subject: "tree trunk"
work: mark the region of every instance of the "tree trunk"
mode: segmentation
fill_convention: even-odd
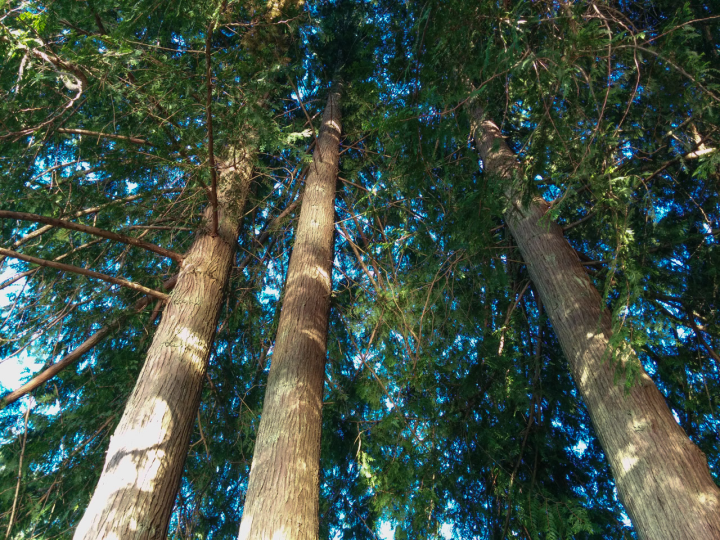
[[[75,533],[75,540],[123,539],[167,539],[167,530],[184,465],[220,311],[233,260],[243,210],[250,182],[251,161],[248,155],[236,155],[232,166],[220,171],[221,191],[218,195],[218,236],[212,236],[212,205],[205,211],[205,231],[199,234],[186,255],[175,286],[147,354],[146,361],[110,443],[101,477],[88,507]]]
[[[323,387],[324,379],[333,251],[335,187],[339,162],[340,116],[340,92],[335,88],[329,96],[304,193],[294,247],[288,270],[285,291],[260,424],[256,441],[246,500],[239,535],[240,540],[317,540],[319,532],[319,466]]]
[[[519,248],[570,365],[571,372],[584,400],[600,443],[610,463],[620,498],[640,538],[648,540],[720,539],[720,491],[710,474],[705,456],[678,425],[659,390],[641,366],[639,382],[626,392],[622,378],[616,382],[614,363],[608,349],[611,327],[610,315],[570,244],[565,240],[560,225],[543,218],[549,206],[543,199],[535,199],[525,206],[513,179],[517,166],[516,158],[505,142],[498,127],[490,121],[483,119],[481,111],[474,113],[475,142],[484,164],[485,173],[506,184],[507,207],[505,219]],[[622,364],[639,361],[632,349],[622,353]]]

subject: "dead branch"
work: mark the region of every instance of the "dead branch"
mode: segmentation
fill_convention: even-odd
[[[206,110],[208,138],[208,156],[211,178],[211,202],[213,211],[212,218],[212,236],[217,236],[218,232],[218,209],[217,186],[217,173],[214,154],[214,145],[211,103],[212,105],[212,83],[211,60],[211,44],[214,22],[210,22],[207,29],[205,53],[206,65]]]
[[[100,138],[104,138],[127,141],[136,144],[140,145],[155,146],[146,140],[137,137],[112,134],[92,131],[83,129],[65,128],[59,128],[55,131],[59,133],[67,134],[86,135]]]
[[[114,204],[125,202],[129,202],[143,197],[143,194],[138,194],[111,201],[107,203],[75,212],[71,217],[79,217],[90,214],[99,212],[101,210]],[[53,225],[46,225],[24,236],[12,244],[11,248],[17,248],[53,228]],[[181,191],[181,188],[171,188],[169,189],[161,190],[160,193],[167,193]],[[4,261],[5,257],[0,255],[0,265]]]
[[[22,467],[26,444],[29,414],[32,406],[28,406],[24,416],[24,430],[21,451],[19,461],[18,474],[16,488],[9,522],[5,537],[6,540],[9,538],[14,522],[22,476]]]

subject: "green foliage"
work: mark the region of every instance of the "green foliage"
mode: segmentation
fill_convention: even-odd
[[[216,26],[210,41],[213,131],[216,152],[251,141],[259,151],[237,262],[222,310],[206,385],[169,534],[173,538],[234,538],[237,533],[299,206],[277,224],[273,219],[298,198],[327,87],[344,81],[342,157],[338,182],[336,251],[323,418],[320,509],[322,538],[373,539],[386,522],[395,527],[395,538],[438,539],[451,529],[454,538],[631,538],[610,472],[533,284],[503,220],[503,190],[483,172],[471,142],[468,105],[481,104],[502,129],[521,160],[524,195],[553,201],[549,217],[559,222],[613,315],[618,381],[633,385],[640,364],[623,362],[628,346],[635,350],[693,441],[705,452],[715,477],[720,469],[717,435],[718,378],[718,155],[717,8],[706,2],[609,2],[322,2],[290,7],[281,24],[266,20],[262,4],[250,2],[163,4],[106,0],[83,3],[61,0],[51,4],[5,2],[0,27],[0,208],[67,219],[136,236],[181,253],[188,249],[208,202],[206,31],[211,20]],[[0,412],[0,531],[8,527],[22,452],[23,470],[11,538],[69,538],[97,482],[109,438],[138,375],[157,323],[152,303],[136,314],[137,293],[68,273],[43,268],[18,280],[1,311],[0,357],[29,356],[48,366],[65,356],[105,323],[123,321],[94,351],[34,391],[24,452],[23,415],[29,398]],[[6,219],[0,225],[3,247],[128,279],[159,290],[178,267],[142,250],[57,227],[17,245],[40,224]],[[36,267],[7,259],[2,267],[8,278]]]

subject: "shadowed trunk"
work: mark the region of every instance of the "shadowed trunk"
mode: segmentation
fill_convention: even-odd
[[[319,532],[319,464],[323,389],[333,250],[335,187],[339,162],[340,115],[339,92],[336,88],[329,96],[305,189],[295,242],[288,269],[285,292],[261,419],[255,447],[246,500],[239,535],[240,540],[317,540]]]
[[[482,118],[482,111],[475,111],[474,133],[476,145],[484,164],[485,173],[506,184],[505,193],[508,199],[505,219],[518,246],[569,363],[571,372],[584,400],[600,443],[610,463],[620,498],[640,538],[648,540],[720,539],[720,491],[711,477],[705,456],[678,425],[659,390],[641,366],[638,382],[626,393],[622,376],[616,384],[614,363],[608,350],[611,327],[610,314],[581,264],[575,251],[565,239],[559,225],[543,217],[550,206],[542,199],[535,199],[523,206],[520,191],[512,181],[518,163],[495,124]],[[621,354],[621,364],[640,363],[635,353],[628,349]]]
[[[231,269],[243,211],[250,182],[251,157],[238,151],[232,164],[220,170],[220,192],[218,196],[218,236],[212,236],[212,206],[205,210],[205,231],[199,234],[186,255],[175,286],[147,354],[146,361],[110,443],[101,477],[88,507],[75,533],[74,540],[123,539],[166,539],[168,525],[179,485],[198,408],[201,391],[224,293]]]

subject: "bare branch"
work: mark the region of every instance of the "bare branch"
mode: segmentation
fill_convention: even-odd
[[[5,537],[5,540],[9,539],[14,522],[21,483],[23,460],[26,446],[28,422],[31,406],[28,406],[24,416],[24,430],[21,450],[18,469],[17,483],[10,517]]]
[[[29,213],[0,210],[0,218],[13,219],[43,223],[57,227],[78,231],[142,248],[171,259],[178,263],[182,263],[183,257],[179,254],[140,239],[113,232],[60,219]]]
[[[58,128],[56,132],[66,134],[87,135],[100,138],[104,138],[127,141],[136,144],[140,145],[155,146],[146,140],[137,137],[112,134],[92,131],[83,129],[65,128]]]
[[[109,334],[113,328],[119,326],[120,320],[101,328],[61,360],[51,366],[36,376],[16,390],[3,397],[0,403],[0,410],[13,403],[25,395],[34,390],[68,366],[75,362],[87,352],[93,348]]]
[[[596,214],[596,210],[593,210],[587,213],[587,215],[578,220],[567,225],[563,227],[563,232],[566,232],[572,229],[593,218]]]
[[[352,240],[347,230],[341,221],[338,224],[342,231],[343,235],[345,239],[349,244],[352,250],[361,266],[362,269],[369,279],[376,291],[381,291],[382,289],[375,280],[365,264],[360,254],[356,245]]]
[[[42,266],[53,268],[63,271],[76,273],[142,292],[160,299],[165,300],[169,299],[168,295],[129,281],[75,266],[45,260],[23,254],[2,248],[0,248],[0,255],[14,258]]]
[[[265,243],[271,234],[273,232],[278,229],[283,219],[284,219],[300,205],[300,199],[297,199],[290,204],[277,216],[269,223],[265,229],[255,241],[255,242],[261,246]],[[248,265],[251,261],[253,257],[252,253],[248,253],[235,270],[242,272]]]
[[[71,217],[78,217],[98,212],[103,209],[117,203],[125,202],[129,202],[143,197],[143,194],[137,194],[131,196],[111,201],[107,203],[75,212]],[[12,248],[17,248],[53,228],[53,225],[46,225],[24,236],[12,244]],[[181,191],[181,188],[171,188],[160,191],[160,193],[167,193]],[[5,257],[0,255],[0,265],[4,261]]]

